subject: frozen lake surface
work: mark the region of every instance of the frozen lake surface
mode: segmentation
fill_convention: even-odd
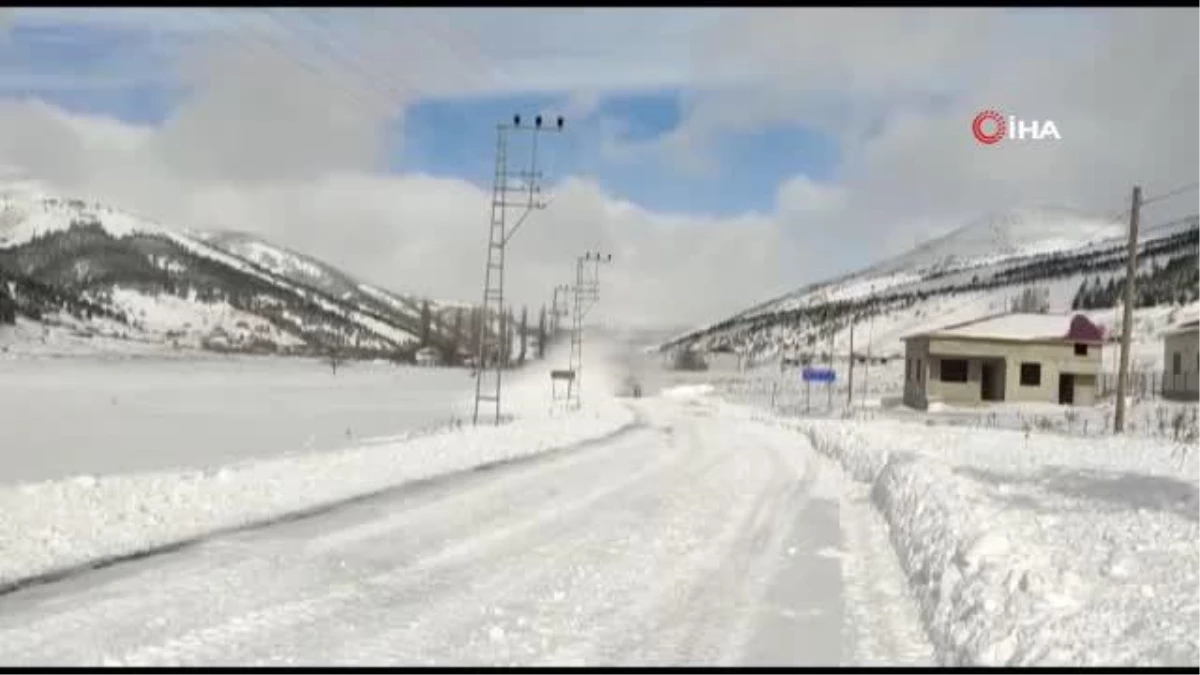
[[[449,420],[474,384],[465,371],[456,369],[426,369],[379,363],[346,364],[333,376],[328,365],[315,360],[274,358],[189,359],[125,358],[69,358],[0,359],[0,484],[38,481],[84,474],[95,475],[186,468],[206,468],[285,453],[335,449],[373,437],[393,435]]]

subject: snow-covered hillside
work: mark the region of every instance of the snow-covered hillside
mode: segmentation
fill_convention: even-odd
[[[1085,281],[1094,289],[1121,281],[1125,273],[1126,243],[1119,224],[1063,211],[1019,211],[981,219],[905,254],[835,280],[811,285],[753,308],[717,324],[679,336],[664,344],[663,348],[728,346],[754,354],[759,364],[795,352],[819,354],[832,350],[843,355],[848,352],[851,326],[855,329],[855,353],[864,354],[870,343],[873,355],[896,356],[902,353],[902,336],[1009,310],[1026,290],[1036,291],[1048,312],[1070,312]],[[1200,290],[1194,276],[1200,225],[1196,217],[1146,226],[1139,241],[1139,277],[1152,278],[1173,262],[1177,267],[1168,281],[1186,286],[1163,291],[1161,278],[1153,293],[1170,297],[1139,299],[1139,314],[1145,314],[1147,302],[1162,305],[1164,316],[1180,303],[1194,302]],[[1082,309],[1112,330],[1118,330],[1117,313],[1111,308]],[[1148,346],[1158,340],[1162,329],[1151,316],[1152,330],[1134,336]]]
[[[0,332],[18,317],[105,337],[255,351],[326,351],[331,348],[393,354],[415,350],[422,333],[424,301],[363,284],[332,266],[249,235],[234,233],[183,234],[154,220],[103,204],[59,196],[33,181],[0,185]],[[460,307],[431,304],[430,341],[447,351],[462,333],[451,334],[450,315]],[[101,320],[122,326],[117,329],[99,325]],[[5,340],[11,346],[19,336],[14,333]]]
[[[1010,211],[990,214],[920,246],[873,269],[874,275],[899,270],[953,269],[957,267],[992,264],[1009,258],[1044,254],[1073,249],[1092,243],[1121,236],[1125,226],[1118,222],[1092,217],[1065,209],[1016,209]]]

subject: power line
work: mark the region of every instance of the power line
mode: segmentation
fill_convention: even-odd
[[[396,104],[410,97],[414,90],[409,86],[402,86],[390,78],[382,77],[358,51],[348,48],[341,41],[337,40],[329,27],[320,23],[305,11],[291,14],[304,22],[306,26],[304,33],[313,37],[322,50],[340,64],[348,72],[352,72],[359,77],[365,86],[382,86],[392,103]],[[268,18],[286,31],[290,30],[289,25],[295,24],[280,17],[278,8],[264,8],[260,10]]]
[[[252,50],[259,55],[268,54],[279,63],[305,72],[316,77],[329,87],[336,90],[365,118],[369,118],[382,108],[378,105],[366,102],[359,93],[351,90],[344,86],[338,77],[339,73],[329,68],[327,63],[322,63],[318,68],[298,54],[290,51],[275,39],[267,39],[268,32],[260,25],[253,26],[252,32],[230,26],[214,19],[215,30],[224,35],[226,43],[239,48],[243,53],[250,54]],[[217,15],[221,10],[207,9],[209,15]]]
[[[397,42],[394,22],[390,21],[385,10],[376,9],[368,12],[368,20],[361,25],[367,33],[366,39],[356,39],[357,47],[350,46],[337,37],[337,31],[307,13],[298,15],[310,26],[305,32],[321,43],[327,52],[337,54],[343,65],[360,76],[364,83],[376,83],[386,89],[393,99],[407,103],[437,88],[430,83],[392,76],[382,76],[377,68],[377,59],[369,54],[377,49],[364,52],[361,45],[376,46]],[[400,58],[416,58],[437,63],[442,67],[449,65],[449,82],[461,82],[470,77],[482,77],[483,81],[496,80],[497,68],[483,58],[476,49],[465,55],[461,48],[471,46],[447,33],[448,26],[438,21],[412,21],[413,17],[406,15],[400,43],[416,45],[411,56],[406,57],[402,54]],[[485,164],[463,144],[450,144],[439,149],[439,155],[453,157],[463,166],[483,169]],[[461,127],[473,126],[475,121],[464,116],[460,111],[451,108],[440,112],[462,122]],[[280,18],[276,23],[286,28],[291,23]],[[384,73],[392,73],[392,68],[382,67]],[[373,37],[379,37],[379,42],[370,42]]]
[[[1167,193],[1158,196],[1143,200],[1140,205],[1141,207],[1181,195],[1196,190],[1200,187],[1200,183],[1193,183],[1179,187]]]
[[[1194,191],[1200,188],[1200,183],[1185,184],[1159,195],[1144,199],[1139,206],[1143,208],[1147,205],[1167,200],[1189,192]],[[1113,212],[1105,216],[1106,219],[1117,221],[1122,221],[1127,219],[1132,213],[1132,206],[1128,205],[1120,209]]]

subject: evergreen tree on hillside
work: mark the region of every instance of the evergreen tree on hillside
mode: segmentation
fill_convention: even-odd
[[[16,320],[16,303],[10,296],[4,284],[0,283],[0,324],[14,324]]]
[[[1088,281],[1085,279],[1080,286],[1073,298],[1071,305],[1072,310],[1079,310],[1088,299],[1089,289]]]

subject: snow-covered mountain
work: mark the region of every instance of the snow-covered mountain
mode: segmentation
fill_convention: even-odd
[[[12,184],[0,188],[0,325],[22,318],[70,328],[77,333],[234,350],[325,352],[331,349],[392,356],[414,350],[424,333],[423,301],[360,283],[337,268],[249,235],[227,232],[188,236],[150,219],[98,203],[62,198],[33,183]],[[446,310],[430,302],[429,342],[447,352],[462,335],[461,317],[455,326],[441,319]]]
[[[1119,222],[1097,218],[1064,208],[1039,208],[1035,209],[1018,209],[988,214],[868,270],[876,275],[909,270],[935,270],[992,264],[1009,258],[1051,253],[1075,248],[1099,241],[1121,236],[1125,226]]]
[[[1097,310],[1113,299],[1112,284],[1124,278],[1127,244],[1124,224],[1060,209],[1013,210],[980,218],[903,254],[833,280],[813,284],[755,306],[724,321],[679,335],[661,345],[662,349],[688,347],[704,349],[727,346],[768,358],[787,351],[817,351],[832,339],[840,352],[852,321],[877,321],[885,351],[898,352],[902,335],[929,327],[1008,310],[1025,289],[1037,289],[1051,311],[1067,311],[1074,308]],[[1200,233],[1200,221],[1195,216],[1143,227],[1139,239],[1139,306],[1192,302],[1200,295],[1196,262]]]
[[[244,259],[276,275],[294,282],[317,289],[339,300],[370,308],[380,313],[392,315],[415,334],[419,334],[422,309],[426,299],[400,294],[360,282],[338,269],[313,257],[276,245],[249,233],[229,231],[191,233],[195,237],[220,249]],[[449,311],[470,306],[462,303],[447,303],[428,300],[436,322],[445,323],[453,319]]]

